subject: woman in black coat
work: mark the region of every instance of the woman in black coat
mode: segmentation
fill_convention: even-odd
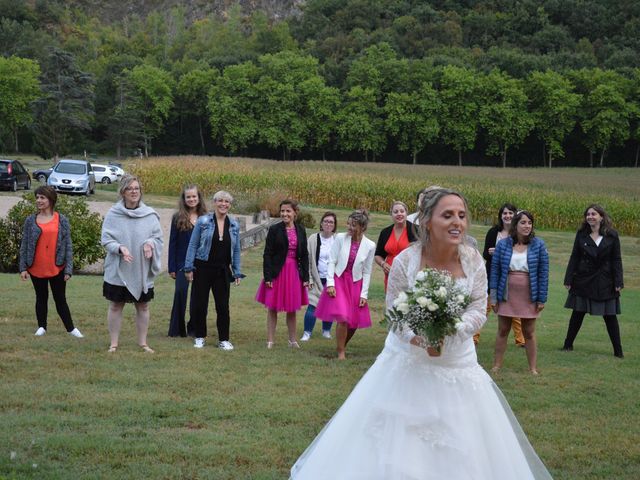
[[[621,313],[619,296],[623,286],[623,275],[620,244],[617,232],[613,230],[611,220],[604,209],[596,204],[591,204],[584,212],[584,221],[577,233],[563,284],[570,291],[565,306],[573,310],[563,348],[566,352],[573,350],[573,343],[580,329],[586,313],[603,316],[616,358],[623,358],[617,314]]]

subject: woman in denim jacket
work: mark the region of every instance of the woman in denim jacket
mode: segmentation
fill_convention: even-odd
[[[502,367],[512,316],[521,318],[529,369],[532,374],[537,375],[537,350],[535,332],[535,320],[543,309],[547,299],[549,268],[548,254],[544,241],[536,237],[534,231],[534,217],[529,211],[519,211],[512,221],[509,231],[509,236],[497,243],[492,259],[490,278],[490,291],[491,307],[498,315],[498,331],[496,339],[494,365],[491,371],[496,372]]]
[[[206,318],[208,310],[209,290],[213,292],[217,314],[218,348],[225,350],[233,350],[233,346],[229,340],[229,326],[230,322],[229,307],[230,285],[233,281],[237,285],[244,276],[240,269],[240,229],[237,221],[227,215],[234,198],[227,191],[220,191],[213,195],[214,212],[199,217],[194,227],[186,254],[184,269],[187,280],[192,283],[190,323],[195,337],[194,347],[203,348],[207,334]]]

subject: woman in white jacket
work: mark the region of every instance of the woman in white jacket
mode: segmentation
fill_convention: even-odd
[[[332,247],[328,267],[326,286],[320,297],[316,310],[316,317],[326,321],[337,322],[336,333],[338,358],[344,361],[346,346],[358,328],[367,328],[371,326],[371,320],[368,304],[368,291],[376,245],[364,235],[368,225],[369,217],[366,210],[356,210],[348,217],[346,233],[337,234]]]

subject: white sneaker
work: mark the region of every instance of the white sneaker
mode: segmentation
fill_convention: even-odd
[[[218,348],[224,350],[229,351],[234,350],[234,346],[228,341],[222,341],[218,343]]]
[[[311,337],[311,333],[306,331],[304,331],[304,332],[300,340],[300,341],[305,342],[309,341]]]
[[[203,348],[205,344],[205,339],[203,338],[195,338],[194,344],[194,348]]]
[[[39,327],[35,333],[34,335],[37,336],[42,336],[46,334],[46,329],[42,327]]]
[[[323,331],[322,334],[323,337],[327,339],[331,339],[332,338],[331,333],[330,331]]]
[[[68,332],[69,334],[70,335],[77,338],[84,338],[84,335],[76,328],[75,328],[70,332]]]

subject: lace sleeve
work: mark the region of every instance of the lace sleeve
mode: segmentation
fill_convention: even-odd
[[[409,255],[403,254],[395,258],[390,270],[388,278],[386,298],[386,310],[393,308],[393,302],[400,293],[409,290]],[[408,344],[415,335],[410,329],[403,329],[402,331],[398,330],[394,332],[396,336]]]
[[[451,339],[453,341],[463,341],[473,336],[483,326],[487,319],[486,314],[487,292],[487,281],[486,272],[479,253],[475,252],[469,263],[469,271],[465,272],[470,280],[471,292],[471,302],[465,311],[462,316],[462,322],[458,325],[457,332]]]

